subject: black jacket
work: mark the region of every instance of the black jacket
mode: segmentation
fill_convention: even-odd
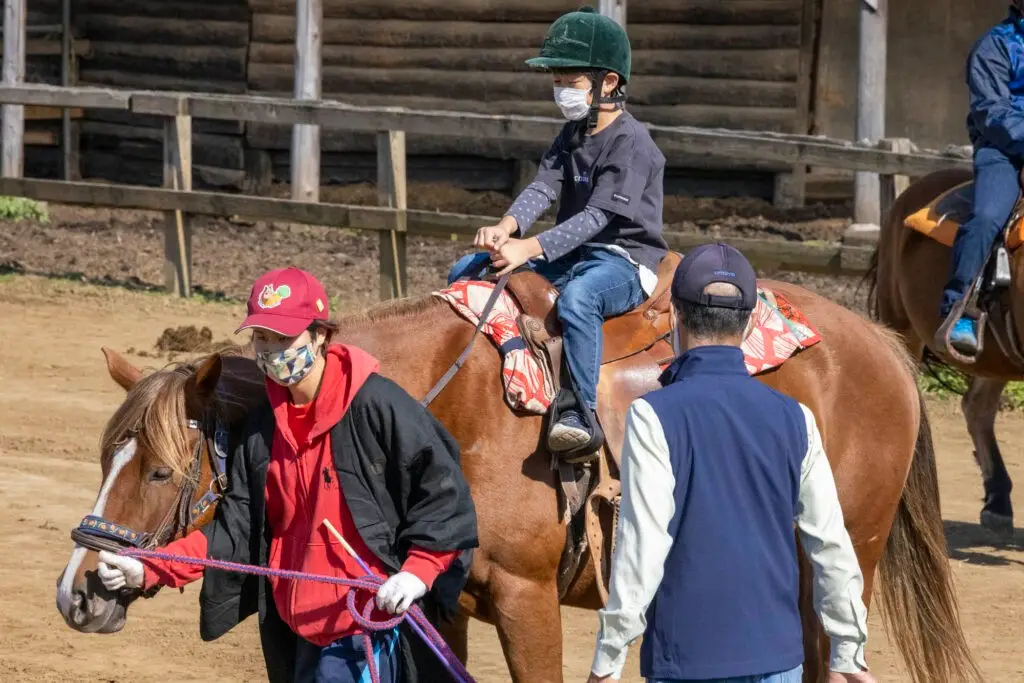
[[[422,606],[434,620],[454,613],[457,598],[467,579],[471,549],[478,545],[476,515],[469,489],[460,469],[458,445],[437,419],[394,382],[374,373],[359,389],[343,418],[331,431],[332,452],[338,479],[361,537],[383,564],[398,572],[412,544],[435,551],[465,550],[451,568],[437,579]],[[229,491],[219,504],[214,518],[204,529],[210,558],[266,566],[271,532],[266,522],[265,489],[275,422],[269,406],[254,414],[233,438],[234,447],[229,455]],[[200,595],[200,629],[203,640],[215,640],[253,613],[259,613],[263,650],[271,683],[292,683],[296,637],[277,613],[268,579],[207,568]],[[435,665],[421,657],[421,645],[403,625],[402,649],[405,656],[406,681],[416,680],[415,666],[424,680],[447,680],[443,677],[425,673]]]

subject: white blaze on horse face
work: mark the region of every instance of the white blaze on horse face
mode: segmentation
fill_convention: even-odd
[[[102,485],[94,506],[90,514],[99,517],[103,516],[108,497],[119,475],[124,468],[135,457],[137,446],[136,439],[132,438],[114,453],[108,474]],[[75,578],[88,549],[76,544],[66,567],[57,591],[57,602],[62,615],[68,618],[72,602],[72,591]]]

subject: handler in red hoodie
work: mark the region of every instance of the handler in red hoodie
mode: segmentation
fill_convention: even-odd
[[[329,321],[327,293],[314,277],[294,267],[269,272],[255,282],[248,303],[248,316],[238,331],[250,328],[258,365],[265,375],[270,411],[254,416],[231,464],[230,493],[219,505],[213,523],[167,546],[164,552],[261,564],[274,568],[356,579],[366,573],[322,523],[328,519],[376,575],[389,577],[377,593],[374,619],[391,618],[425,595],[462,552],[477,545],[475,511],[458,463],[458,447],[440,424],[399,386],[377,374],[380,363],[363,349],[330,342],[337,325]],[[346,606],[347,587],[328,584],[270,578],[269,585],[274,610],[269,610],[262,585],[256,588],[268,674],[273,683],[356,683],[363,680],[368,655],[375,657],[384,683],[410,679],[399,653],[399,629],[374,634],[372,655],[364,651],[363,639]],[[201,567],[101,553],[100,578],[108,589],[182,586],[205,575]],[[224,632],[242,619],[232,617],[245,609],[245,578],[207,570],[201,600],[204,634]],[[265,620],[275,612],[284,623],[269,644]],[[282,647],[280,634],[291,632],[295,647]]]

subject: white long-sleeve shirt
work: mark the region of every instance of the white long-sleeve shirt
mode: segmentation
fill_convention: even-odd
[[[675,511],[675,480],[663,427],[651,405],[639,398],[632,403],[627,415],[621,474],[622,496],[607,606],[599,612],[600,629],[592,668],[594,674],[620,679],[630,644],[645,632],[645,615],[663,577],[665,561],[674,542],[667,529]],[[863,601],[863,577],[845,525],[832,473],[815,419],[808,407],[801,405],[806,420],[808,448],[802,462],[798,506],[795,520],[802,545],[813,569],[813,604],[831,641],[830,670],[848,674],[867,669],[863,650],[867,639],[867,611]]]

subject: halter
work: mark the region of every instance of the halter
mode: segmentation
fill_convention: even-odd
[[[179,488],[177,497],[155,532],[141,532],[95,515],[86,515],[78,526],[71,531],[71,538],[77,544],[90,550],[118,552],[127,547],[150,549],[164,545],[177,534],[190,528],[196,518],[200,518],[222,499],[228,488],[226,470],[228,433],[216,419],[202,421],[189,419],[186,426],[190,429],[200,430],[202,436],[196,443],[188,474]],[[214,475],[208,489],[194,504],[189,504],[196,490],[202,463],[203,443],[207,443],[207,452]],[[207,427],[213,423],[212,437]]]

